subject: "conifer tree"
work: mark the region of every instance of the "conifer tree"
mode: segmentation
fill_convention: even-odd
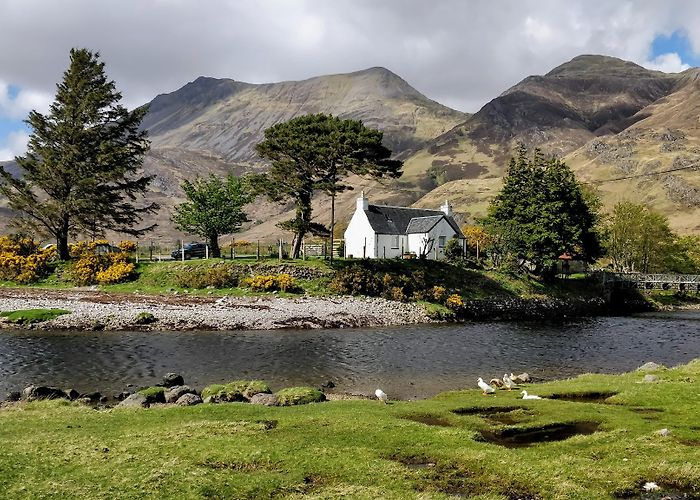
[[[314,234],[332,235],[334,222],[334,201],[336,194],[352,187],[341,183],[350,174],[379,178],[384,177],[395,178],[401,175],[402,161],[390,159],[391,151],[382,144],[383,133],[365,126],[358,120],[345,120],[325,114],[303,115],[265,130],[265,139],[256,146],[257,153],[272,163],[269,173],[259,178],[259,184],[272,201],[291,199],[296,206],[296,215],[294,219],[281,223],[280,227],[295,232],[292,258],[298,258],[303,237],[310,232]],[[332,196],[331,225],[330,231],[323,225],[312,222],[312,197],[317,190]]]
[[[97,235],[112,231],[138,236],[155,226],[136,228],[144,214],[153,212],[159,207],[154,203],[136,204],[137,197],[145,193],[153,177],[138,174],[144,155],[150,147],[145,131],[140,129],[141,120],[147,111],[145,107],[130,111],[118,103],[122,97],[114,82],[107,79],[99,54],[83,49],[71,49],[70,64],[57,88],[55,99],[47,116],[32,110],[26,122],[32,129],[26,155],[15,158],[20,170],[20,177],[14,177],[0,167],[0,190],[9,200],[9,206],[20,214],[15,223],[36,232],[53,236],[56,240],[60,260],[68,259],[68,238],[80,234]]]

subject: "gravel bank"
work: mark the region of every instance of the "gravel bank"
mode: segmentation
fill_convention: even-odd
[[[57,308],[69,310],[71,314],[60,316],[53,320],[33,325],[37,329],[119,330],[136,329],[171,330],[232,330],[236,329],[257,330],[268,330],[284,328],[331,328],[383,326],[431,322],[422,306],[373,298],[340,297],[328,298],[294,298],[260,297],[253,298],[138,295],[111,294],[97,291],[17,289],[0,289],[0,310],[5,311],[38,308]],[[136,325],[135,320],[137,315],[144,312],[152,314],[157,320],[149,325]],[[12,324],[0,322],[0,328],[17,328]]]

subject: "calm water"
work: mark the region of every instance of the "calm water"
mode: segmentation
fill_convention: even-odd
[[[368,329],[257,332],[97,332],[91,333],[47,332],[0,332],[0,398],[9,390],[19,390],[30,383],[73,387],[81,391],[99,390],[108,395],[125,389],[129,383],[139,387],[156,383],[168,370],[182,373],[187,383],[201,389],[205,384],[241,378],[260,378],[268,381],[274,389],[294,385],[318,385],[331,379],[339,391],[371,394],[379,386],[392,397],[408,399],[428,397],[445,390],[474,387],[477,376],[489,378],[508,372],[527,372],[540,379],[560,378],[587,372],[619,372],[631,370],[650,360],[673,366],[700,357],[700,311],[589,319],[563,323],[475,323],[456,325],[429,325]]]

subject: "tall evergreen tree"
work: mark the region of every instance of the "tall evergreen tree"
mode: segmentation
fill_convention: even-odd
[[[325,114],[303,115],[265,130],[265,139],[255,147],[257,152],[272,163],[270,171],[262,179],[263,191],[274,201],[290,199],[296,204],[296,215],[294,219],[282,223],[280,227],[293,231],[295,235],[292,256],[298,258],[303,237],[309,232],[316,233],[333,234],[334,216],[334,203],[336,194],[352,187],[341,183],[350,174],[379,178],[384,177],[395,178],[401,175],[402,161],[390,159],[391,151],[382,144],[383,133],[364,126],[361,121],[343,119]],[[324,226],[312,222],[312,210],[311,201],[315,191],[323,191],[332,197],[330,233]]]
[[[230,174],[225,180],[212,174],[207,179],[196,179],[192,182],[186,180],[181,184],[188,201],[176,206],[172,219],[177,229],[206,238],[211,250],[212,256],[216,258],[220,257],[219,236],[234,233],[240,229],[241,224],[249,220],[241,208],[250,201],[247,188],[243,180]]]
[[[144,155],[149,148],[146,132],[139,127],[147,108],[130,111],[118,103],[122,97],[114,82],[107,79],[99,54],[83,49],[71,49],[70,64],[57,88],[55,99],[47,116],[33,110],[25,122],[32,128],[26,156],[16,158],[20,171],[20,177],[13,177],[0,166],[0,191],[9,199],[10,207],[21,214],[15,223],[55,238],[60,259],[69,259],[68,237],[80,234],[99,235],[108,230],[138,236],[155,226],[136,228],[143,215],[158,210],[155,203],[136,204],[137,197],[145,193],[153,176],[138,175]]]
[[[584,190],[566,164],[557,158],[545,158],[539,150],[535,150],[531,158],[525,147],[520,147],[515,157],[511,160],[505,176],[503,188],[491,203],[485,223],[489,229],[503,244],[503,249],[516,260],[520,268],[531,266],[536,274],[550,275],[560,255],[566,252],[590,262],[600,255],[601,248],[596,227],[598,221],[597,206],[591,193]]]

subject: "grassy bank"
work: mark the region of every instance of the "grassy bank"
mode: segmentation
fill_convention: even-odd
[[[7,498],[32,497],[138,498],[149,497],[207,498],[262,498],[275,497],[446,498],[453,495],[485,499],[534,498],[589,499],[641,494],[644,482],[655,481],[665,492],[678,491],[700,496],[700,432],[697,421],[697,402],[700,395],[700,360],[685,366],[654,372],[659,380],[643,384],[643,371],[616,376],[587,375],[571,380],[528,386],[528,390],[539,395],[597,393],[598,400],[519,400],[517,392],[500,391],[496,396],[484,397],[476,390],[446,393],[431,400],[384,405],[376,401],[347,401],[274,408],[238,403],[196,406],[187,408],[159,407],[143,410],[96,410],[64,402],[28,403],[0,410],[0,496]],[[542,442],[510,448],[483,438],[509,435],[508,428],[533,430],[553,424],[579,423],[593,433],[554,442]],[[670,430],[668,437],[656,434],[662,427]],[[510,407],[508,412],[497,413],[498,407]]]
[[[415,276],[421,276],[427,287],[438,286],[444,287],[448,292],[456,292],[466,300],[473,299],[519,297],[591,297],[599,292],[597,285],[582,277],[545,283],[530,277],[496,271],[489,271],[469,269],[443,262],[382,260],[363,261],[339,259],[331,265],[326,261],[318,259],[290,261],[243,259],[232,260],[208,259],[210,260],[172,261],[138,264],[136,279],[125,283],[95,287],[108,292],[167,294],[219,295],[242,296],[262,294],[244,286],[191,286],[185,278],[189,275],[206,273],[210,269],[229,269],[232,273],[240,275],[273,274],[284,272],[293,274],[300,288],[295,292],[276,292],[281,296],[294,296],[302,294],[317,296],[333,295],[339,293],[330,286],[334,275],[348,269],[359,269],[381,278],[387,275],[396,280],[404,276],[413,281]],[[52,273],[29,286],[36,288],[60,289],[73,287],[65,264],[59,264]],[[18,286],[10,282],[0,282],[0,286]],[[433,301],[429,296],[426,301]]]

